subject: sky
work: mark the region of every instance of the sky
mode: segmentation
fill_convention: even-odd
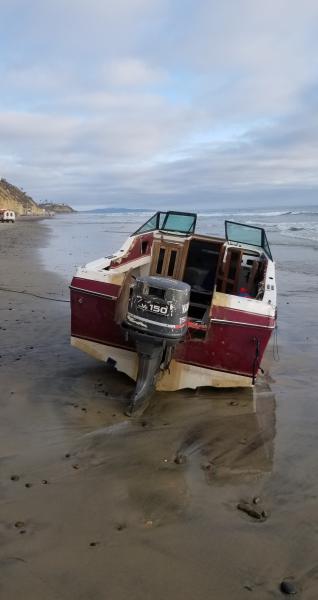
[[[0,53],[0,176],[24,189],[38,201],[66,202],[79,209],[107,206],[171,208],[212,208],[216,206],[280,206],[318,204],[318,0],[226,0],[222,2],[215,0],[0,0],[1,20]]]

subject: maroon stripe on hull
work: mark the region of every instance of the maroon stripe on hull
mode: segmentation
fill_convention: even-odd
[[[76,290],[71,288],[71,333],[75,336],[96,341],[104,344],[130,348],[133,346],[127,343],[124,333],[121,327],[115,323],[114,317],[116,301],[112,299]]]
[[[256,350],[256,339],[258,339],[260,348],[259,360],[261,360],[273,330],[256,326],[250,326],[212,323],[209,328],[205,340],[193,338],[177,346],[175,354],[175,358],[181,362],[192,364],[207,368],[244,375],[252,377]]]
[[[211,315],[212,319],[216,319],[231,322],[247,323],[247,324],[263,326],[268,327],[273,327],[275,324],[275,318],[270,316],[266,315],[257,314],[232,308],[219,306],[212,306],[212,313]]]
[[[106,282],[102,282],[83,278],[77,277],[73,277],[71,284],[71,288],[76,288],[83,291],[91,292],[113,297],[117,298],[120,290],[120,286]]]
[[[180,362],[210,369],[243,375],[252,377],[256,351],[256,339],[259,343],[259,360],[261,360],[272,333],[272,327],[266,327],[258,322],[259,315],[249,314],[250,325],[212,322],[204,339],[196,337],[196,332],[189,333],[185,341],[176,347],[174,358]],[[116,300],[92,294],[86,293],[71,288],[71,331],[73,336],[95,341],[107,345],[128,349],[133,349],[133,345],[127,342],[123,329],[115,323],[114,318]],[[256,322],[251,321],[254,316]],[[243,313],[245,318],[248,313]]]

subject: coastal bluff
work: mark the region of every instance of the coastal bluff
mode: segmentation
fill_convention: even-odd
[[[76,211],[70,206],[64,203],[59,204],[51,202],[43,202],[45,203],[40,203],[40,208],[45,210],[47,212],[53,212],[57,214],[68,213],[75,213]]]
[[[22,189],[8,182],[5,178],[0,178],[0,209],[6,209],[13,210],[17,216],[44,216],[49,214],[62,213],[71,213],[76,211],[66,204],[59,204],[47,202],[42,203],[38,203]]]
[[[39,216],[44,214],[43,210],[34,200],[21,189],[8,182],[4,178],[0,178],[0,208],[12,210],[18,215],[37,215]]]

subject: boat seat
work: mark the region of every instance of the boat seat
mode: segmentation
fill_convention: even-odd
[[[201,269],[197,267],[187,267],[184,274],[183,280],[187,283],[194,289],[198,291],[208,291],[212,289],[213,285],[213,272],[207,269]]]

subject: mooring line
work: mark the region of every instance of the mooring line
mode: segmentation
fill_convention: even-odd
[[[66,299],[55,298],[44,296],[30,292],[23,290],[17,290],[8,288],[0,287],[0,291],[1,291],[20,294],[24,295],[28,295],[37,298],[42,299],[59,302],[69,303],[71,301]]]

